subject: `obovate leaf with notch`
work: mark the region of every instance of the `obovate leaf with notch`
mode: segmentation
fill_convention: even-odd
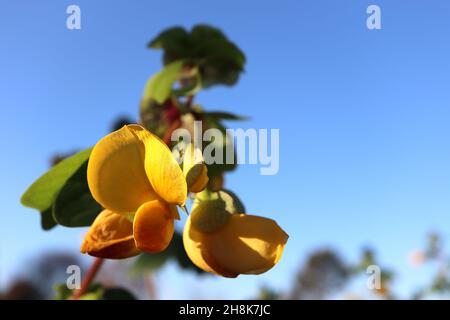
[[[211,117],[206,120],[207,128],[216,128],[222,132],[222,145],[219,144],[219,141],[210,142],[203,146],[205,150],[206,145],[214,144],[214,148],[222,148],[222,153],[224,156],[227,154],[227,150],[233,149],[233,158],[231,162],[223,161],[223,163],[215,163],[207,164],[208,174],[209,179],[212,180],[217,176],[219,176],[226,172],[235,170],[237,166],[237,154],[232,136],[226,132],[226,127],[219,120]]]
[[[50,229],[57,224],[53,219],[52,214],[52,206],[57,196],[67,181],[87,160],[91,152],[92,148],[88,148],[61,161],[61,162],[54,166],[32,184],[21,197],[21,202],[24,206],[36,209],[41,212],[41,224],[44,230]]]
[[[102,206],[95,201],[90,192],[87,181],[87,167],[88,163],[87,161],[69,178],[58,194],[56,199],[53,204],[52,209],[52,215],[55,221],[59,224],[68,227],[73,227],[90,226],[98,214],[103,210]]]

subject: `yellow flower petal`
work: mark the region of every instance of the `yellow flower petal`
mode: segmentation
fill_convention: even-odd
[[[274,220],[251,215],[237,214],[233,214],[225,226],[214,233],[202,233],[193,228],[189,217],[183,233],[183,241],[186,252],[192,261],[200,268],[208,272],[212,272],[227,277],[235,277],[241,274],[260,274],[265,272],[272,268],[280,259],[285,245],[287,241],[288,236],[277,224]]]
[[[167,248],[173,236],[174,230],[174,225],[173,212],[168,205],[158,200],[154,200],[143,204],[137,211],[134,218],[133,231],[136,246],[143,251],[151,253],[155,253],[160,252]]]
[[[120,214],[117,214],[109,210],[103,210],[97,217],[88,231],[85,237],[80,250],[82,253],[86,253],[92,256],[113,259],[121,259],[130,257],[138,254],[141,252],[136,248],[133,236],[133,229],[132,224],[127,218]]]
[[[138,125],[129,125],[130,130],[142,141],[145,146],[145,170],[148,178],[153,188],[162,199],[168,203],[183,206],[185,203],[187,196],[187,185],[181,169],[179,165],[176,161],[167,145],[156,136],[151,133],[144,128]]]
[[[227,273],[223,270],[219,273],[217,270],[220,268],[216,265],[214,265],[214,261],[208,256],[209,253],[206,247],[204,234],[192,228],[191,221],[190,217],[187,221],[183,231],[183,242],[185,250],[187,254],[190,259],[196,266],[205,271],[216,274],[223,274]],[[234,276],[230,273],[230,277]]]
[[[156,194],[153,190],[145,172],[144,165],[145,147],[141,140],[137,138],[128,125],[108,135],[99,141],[95,146],[91,154],[88,165],[88,182],[90,190],[94,198],[98,202],[105,208],[118,213],[128,213],[136,211],[140,205],[156,198]]]

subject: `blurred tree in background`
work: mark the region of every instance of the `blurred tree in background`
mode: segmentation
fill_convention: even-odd
[[[383,266],[377,259],[373,249],[363,248],[359,260],[353,263],[344,258],[335,249],[327,248],[312,251],[307,257],[294,276],[291,286],[286,290],[278,291],[266,285],[258,289],[257,295],[249,298],[256,299],[369,299],[396,299],[394,279],[401,274]],[[4,292],[0,293],[0,299],[49,299],[56,296],[62,298],[69,294],[65,286],[67,275],[65,271],[68,265],[75,264],[82,266],[82,270],[87,269],[77,255],[58,252],[49,252],[29,261],[27,271],[32,270],[32,272],[19,272]],[[111,290],[110,296],[120,298],[159,299],[158,289],[155,283],[154,273],[169,259],[173,259],[171,253],[163,253],[154,257],[145,255],[136,259],[131,259],[124,261],[112,261],[106,264],[95,281],[99,284],[90,289],[98,296],[103,295],[105,288]],[[447,299],[450,295],[450,274],[448,254],[446,253],[442,237],[439,233],[429,232],[423,249],[413,249],[407,258],[412,266],[420,269],[428,264],[434,271],[427,283],[420,285],[418,290],[412,292],[407,296],[402,296],[401,299],[421,299],[436,298]],[[367,267],[371,265],[379,265],[382,271],[382,286],[380,290],[370,290],[366,288]],[[118,288],[126,289],[129,293],[122,291]],[[63,283],[56,287],[54,283]],[[185,260],[186,264],[190,263],[189,259]]]

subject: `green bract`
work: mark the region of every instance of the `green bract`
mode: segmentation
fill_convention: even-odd
[[[197,194],[192,207],[191,214],[191,222],[196,229],[202,232],[208,233],[213,232],[219,229],[227,223],[231,214],[245,213],[245,209],[241,201],[231,191],[222,190],[215,192],[213,192],[206,190]]]

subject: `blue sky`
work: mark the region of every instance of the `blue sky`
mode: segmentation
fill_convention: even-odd
[[[244,50],[248,60],[245,73],[236,87],[213,88],[198,95],[196,101],[211,110],[224,110],[250,116],[250,122],[229,125],[234,127],[280,129],[280,173],[275,176],[260,176],[258,166],[244,165],[227,177],[227,187],[235,191],[244,201],[248,212],[275,218],[291,236],[282,260],[272,271],[258,277],[250,276],[231,280],[208,277],[199,280],[193,275],[179,272],[174,265],[158,274],[158,283],[163,297],[181,298],[190,296],[239,298],[251,296],[260,285],[267,284],[277,289],[288,288],[293,276],[306,254],[317,248],[332,246],[349,259],[355,259],[364,244],[375,247],[383,264],[398,270],[398,291],[404,293],[426,280],[427,272],[409,267],[407,260],[409,251],[421,246],[427,231],[435,229],[447,236],[450,231],[450,150],[449,30],[450,3],[446,1],[346,1],[342,0],[216,1],[26,1],[2,2],[0,13],[0,35],[3,44],[0,53],[0,104],[4,120],[1,128],[3,155],[0,159],[2,178],[1,268],[0,275],[2,287],[16,271],[26,269],[26,258],[50,247],[77,251],[83,230],[58,228],[49,232],[40,231],[38,213],[20,206],[19,198],[28,185],[47,169],[49,157],[56,152],[65,152],[92,145],[108,131],[113,120],[121,114],[137,117],[137,108],[146,79],[160,68],[160,52],[146,49],[147,42],[164,28],[176,25],[188,27],[198,23],[207,23],[219,27]],[[369,31],[366,27],[366,9],[369,4],[378,4],[382,11],[382,30]],[[66,30],[66,7],[71,4],[80,5],[82,13],[82,30]]]

